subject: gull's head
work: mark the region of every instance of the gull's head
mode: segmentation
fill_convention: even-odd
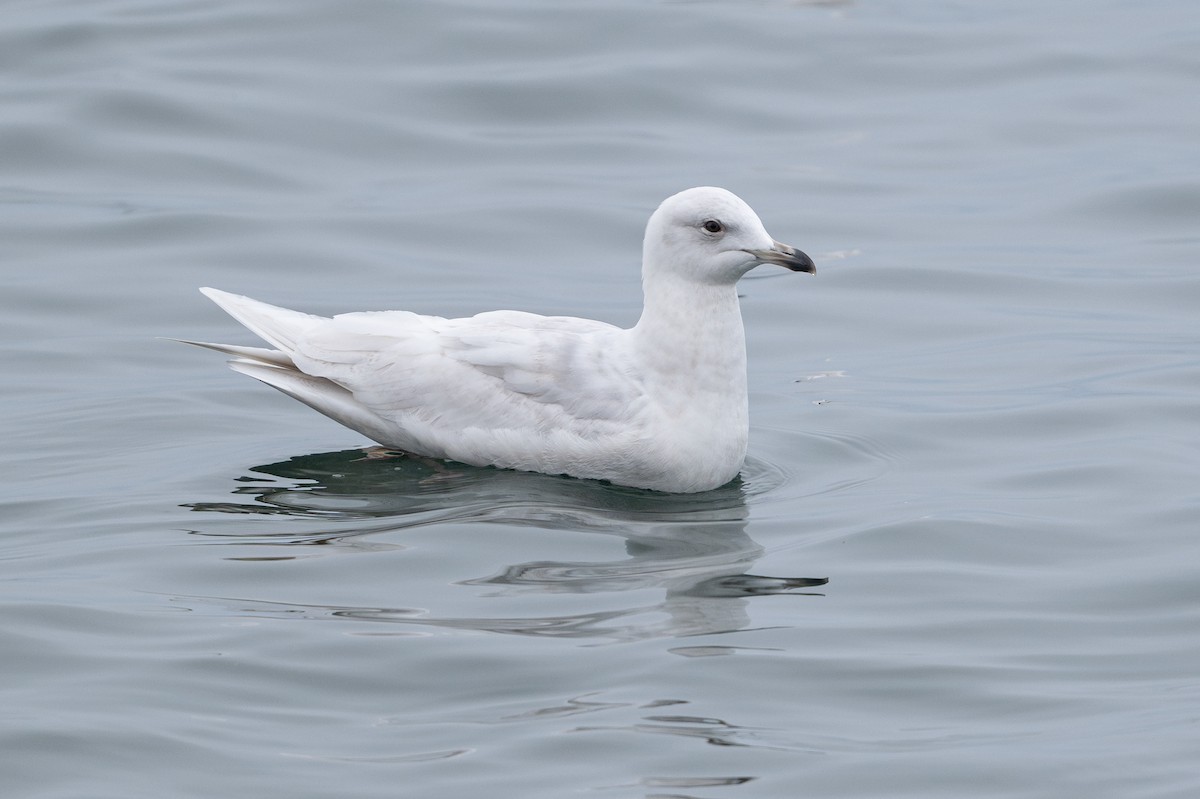
[[[768,234],[756,213],[741,199],[727,190],[713,187],[699,187],[686,190],[667,198],[652,215],[647,226],[643,252],[643,267],[646,275],[670,273],[698,283],[714,285],[733,284],[756,265],[767,263],[776,264],[795,271],[815,272],[815,265],[807,255],[791,246],[776,241]]]

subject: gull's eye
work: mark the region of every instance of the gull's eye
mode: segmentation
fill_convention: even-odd
[[[706,221],[702,224],[702,228],[707,232],[711,234],[717,234],[723,232],[725,228],[719,221],[710,219]]]

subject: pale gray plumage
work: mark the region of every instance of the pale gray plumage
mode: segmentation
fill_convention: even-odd
[[[547,317],[516,311],[495,311],[452,320],[402,311],[348,313],[325,319],[209,288],[200,290],[274,349],[192,342],[233,356],[230,367],[274,387],[381,444],[416,454],[468,463],[575,476],[664,491],[693,492],[715,488],[736,477],[744,462],[748,432],[744,333],[734,284],[757,263],[776,263],[797,271],[815,271],[807,255],[771,239],[750,207],[727,190],[707,187],[686,190],[665,200],[648,222],[643,251],[644,310],[639,323],[630,329],[574,317]]]

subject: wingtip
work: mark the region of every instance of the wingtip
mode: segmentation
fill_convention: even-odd
[[[321,321],[320,317],[262,302],[249,297],[208,287],[200,287],[200,291],[209,299],[256,335],[284,354],[279,357],[285,357],[294,350],[297,339],[316,322]]]

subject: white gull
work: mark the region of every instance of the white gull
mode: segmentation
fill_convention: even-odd
[[[328,318],[298,312],[207,287],[200,291],[275,349],[192,342],[233,356],[230,368],[260,380],[383,445],[409,453],[470,464],[566,475],[667,492],[699,492],[719,487],[736,477],[745,462],[748,434],[747,380],[744,333],[735,283],[754,266],[771,262],[795,271],[815,272],[813,261],[801,251],[773,240],[753,210],[737,196],[721,188],[699,187],[668,197],[649,219],[643,245],[643,313],[630,330],[593,320],[502,310],[454,320],[402,311],[347,313]]]

